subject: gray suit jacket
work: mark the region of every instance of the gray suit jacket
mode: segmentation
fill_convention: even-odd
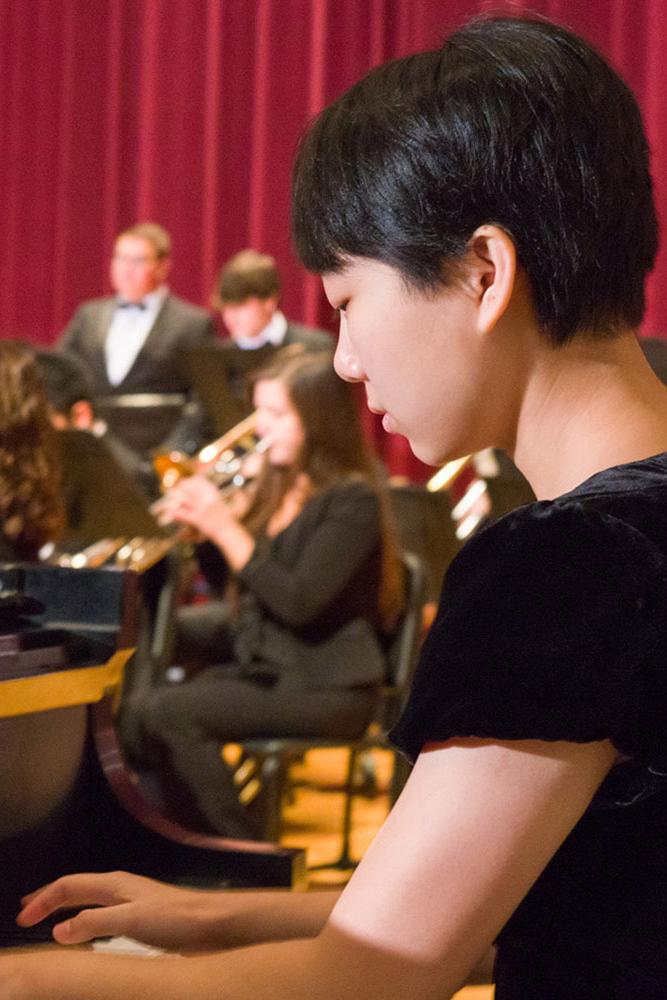
[[[91,377],[94,397],[135,393],[188,393],[190,389],[189,376],[180,359],[180,351],[214,340],[215,330],[211,316],[203,309],[170,294],[165,300],[142,348],[124,380],[117,387],[110,384],[107,377],[104,349],[105,340],[116,303],[113,296],[84,302],[76,311],[58,342],[58,348],[76,355],[85,366]]]

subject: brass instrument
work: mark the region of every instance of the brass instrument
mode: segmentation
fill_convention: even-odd
[[[129,539],[125,537],[104,538],[74,553],[55,553],[42,560],[43,563],[67,568],[78,569],[86,568],[93,569],[105,566],[113,566],[123,569],[132,569],[139,573],[143,573],[162,559],[180,539],[173,537],[152,537],[136,536]]]
[[[170,491],[181,478],[192,475],[202,475],[216,485],[220,492],[229,492],[242,488],[256,475],[257,466],[252,465],[252,457],[261,455],[268,446],[268,440],[257,438],[255,433],[256,417],[254,412],[220,438],[201,449],[192,460],[178,452],[156,456],[155,465],[160,479],[163,496],[151,505],[150,510],[161,525],[170,525]],[[178,538],[186,541],[192,531],[186,527],[180,527]]]
[[[488,515],[490,507],[486,482],[478,473],[476,455],[471,454],[451,461],[442,466],[426,483],[426,489],[430,492],[447,491],[454,487],[459,476],[466,470],[471,470],[470,481],[465,485],[462,493],[452,509],[451,516],[456,525],[455,534],[458,541],[463,541],[471,535]]]
[[[192,458],[179,451],[157,454],[153,460],[162,492],[167,492],[180,478],[197,474],[204,474],[213,478],[217,475],[234,474],[238,469],[234,466],[233,471],[229,468],[239,461],[239,448],[242,453],[252,451],[258,444],[255,436],[256,422],[256,414],[254,413],[241,421],[220,437],[205,446]]]
[[[163,515],[168,512],[168,491],[181,477],[197,474],[203,474],[222,489],[236,489],[242,487],[251,477],[243,468],[249,456],[263,453],[268,442],[255,436],[256,415],[252,414],[216,440],[205,446],[193,458],[176,451],[155,456],[154,462],[164,496],[149,508],[154,515]],[[181,527],[169,536],[144,536],[103,538],[74,553],[62,553],[52,548],[41,556],[42,563],[68,568],[97,568],[111,566],[143,572],[158,562],[176,545],[190,539],[191,529]]]
[[[468,465],[472,460],[473,456],[469,455],[448,462],[434,473],[432,477],[427,481],[426,486],[427,491],[432,492],[444,491],[450,488],[458,476]]]

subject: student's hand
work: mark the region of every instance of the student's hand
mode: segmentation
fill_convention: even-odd
[[[209,537],[219,528],[229,522],[235,523],[236,520],[217,488],[205,477],[197,475],[180,480],[155,506],[158,511],[158,519],[162,524],[175,522],[189,525]]]
[[[125,872],[67,875],[25,896],[17,920],[20,926],[32,926],[61,909],[81,909],[77,915],[56,925],[53,932],[55,940],[63,944],[80,944],[101,936],[126,936],[153,946],[180,952],[211,951],[270,941],[312,937],[319,933],[339,896],[338,891],[301,894],[287,890],[241,891],[208,891],[184,889]]]
[[[67,875],[25,896],[16,922],[21,926],[28,927],[36,924],[58,910],[82,908],[78,914],[55,925],[53,932],[55,940],[63,944],[78,944],[103,936],[125,936],[168,950],[204,950],[226,947],[226,909],[231,914],[240,894],[201,891],[184,889],[125,872]],[[235,943],[231,927],[229,931],[230,945]]]

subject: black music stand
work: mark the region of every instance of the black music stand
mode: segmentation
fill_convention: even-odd
[[[661,337],[646,337],[644,338],[639,338],[639,344],[646,358],[654,372],[663,383],[667,385],[667,340]]]
[[[198,346],[183,353],[183,358],[196,394],[204,410],[214,436],[222,435],[253,411],[248,390],[248,377],[272,360],[282,348],[266,345],[254,350],[241,350],[232,341]]]
[[[76,551],[104,538],[143,536],[154,536],[164,534],[150,513],[148,499],[126,474],[105,442],[87,431],[68,429],[56,432],[61,457],[67,522],[65,535],[60,546],[64,551]]]
[[[491,477],[484,477],[492,506],[489,521],[494,521],[520,506],[535,501],[535,495],[529,483],[503,450],[494,449],[494,454],[498,467],[498,475]]]
[[[422,560],[426,573],[426,601],[438,601],[444,575],[450,563],[463,544],[456,537],[454,524],[451,518],[451,503],[448,493],[443,491],[429,492],[422,486],[410,484],[390,487],[390,500],[402,548],[406,551],[415,553]]]

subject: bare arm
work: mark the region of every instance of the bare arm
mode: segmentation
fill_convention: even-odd
[[[300,893],[284,890],[208,891],[184,889],[125,872],[111,872],[65,876],[25,897],[17,922],[23,926],[32,926],[58,910],[83,907],[77,915],[54,926],[54,938],[62,944],[79,944],[98,937],[123,935],[166,949],[181,951],[209,951],[271,941],[314,937],[321,931],[339,895],[339,891]]]
[[[583,812],[616,757],[610,743],[575,744],[528,741],[504,744],[467,740],[431,750],[421,756],[400,799],[317,938],[259,945],[219,955],[187,959],[120,959],[78,953],[0,959],[0,998],[42,1000],[124,1000],[127,995],[142,995],[142,1000],[181,1000],[184,989],[193,1000],[215,997],[225,1000],[336,1000],[359,994],[374,1000],[442,1000],[457,989],[476,960],[482,955]],[[2,992],[10,976],[14,993]]]

